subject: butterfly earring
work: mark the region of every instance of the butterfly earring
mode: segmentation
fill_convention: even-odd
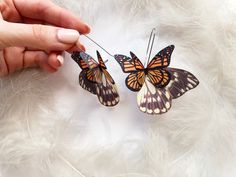
[[[102,105],[109,107],[116,106],[119,102],[119,95],[114,81],[110,74],[108,73],[107,68],[99,52],[97,50],[97,54],[98,62],[97,62],[90,56],[84,52],[73,52],[72,56],[71,56],[74,61],[79,65],[82,70],[79,76],[79,83],[83,89],[87,90],[88,91],[93,94],[97,95],[98,99]]]
[[[172,68],[168,68],[171,58],[172,53],[175,47],[172,45],[167,47],[162,50],[149,62],[152,49],[155,37],[154,29],[151,33],[147,50],[147,56],[149,52],[149,55],[146,69],[137,56],[130,51],[131,58],[124,55],[115,55],[114,57],[121,67],[124,73],[130,73],[126,79],[126,85],[131,91],[138,92],[137,97],[137,103],[140,110],[145,113],[154,115],[166,113],[170,109],[172,104],[172,100],[179,97],[188,91],[196,87],[199,83],[198,79],[192,74],[187,71],[179,69]]]

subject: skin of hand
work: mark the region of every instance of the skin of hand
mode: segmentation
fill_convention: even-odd
[[[6,76],[16,71],[31,67],[41,67],[42,69],[52,73],[58,70],[63,64],[64,59],[62,55],[63,51],[70,52],[76,50],[85,50],[85,48],[79,41],[80,34],[88,34],[90,30],[89,26],[83,22],[77,17],[68,11],[56,5],[51,0],[2,0],[0,3],[0,76]]]

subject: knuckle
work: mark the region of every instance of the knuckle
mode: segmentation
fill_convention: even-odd
[[[3,77],[8,75],[9,73],[9,69],[7,64],[6,59],[4,55],[5,51],[4,53],[4,50],[0,52],[0,77]]]
[[[33,35],[36,40],[40,40],[41,42],[45,42],[45,40],[44,36],[46,31],[45,30],[43,26],[44,25],[32,25],[32,27]]]

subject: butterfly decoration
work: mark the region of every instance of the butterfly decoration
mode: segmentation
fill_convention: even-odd
[[[162,50],[148,63],[146,69],[137,56],[131,52],[130,53],[131,57],[123,55],[115,55],[114,57],[121,67],[124,73],[129,73],[126,79],[126,85],[130,90],[134,92],[138,92],[137,97],[137,103],[140,110],[145,113],[154,115],[166,113],[171,107],[172,103],[172,99],[175,99],[181,96],[188,91],[196,87],[199,83],[196,77],[192,74],[184,70],[172,68],[168,68],[171,58],[172,53],[174,49],[174,45],[170,45]]]
[[[79,76],[79,83],[83,89],[87,90],[88,91],[93,94],[97,95],[98,99],[102,105],[109,107],[111,107],[117,105],[119,101],[119,95],[114,81],[110,74],[108,73],[107,68],[99,52],[97,50],[97,54],[98,62],[97,62],[90,56],[84,52],[80,52],[76,51],[71,56],[74,61],[79,65],[82,70]]]

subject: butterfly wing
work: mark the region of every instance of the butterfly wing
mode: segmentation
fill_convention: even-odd
[[[107,68],[99,52],[97,50],[97,55],[100,66],[104,69],[108,69]]]
[[[164,88],[160,88],[158,89],[153,85],[147,77],[146,78],[141,90],[139,92],[137,96],[137,101],[139,109],[143,112],[152,115],[161,114],[165,113],[171,108],[172,100],[171,96],[169,92],[169,91]]]
[[[75,51],[77,52],[73,52],[71,56],[72,59],[79,65],[82,70],[89,69],[89,68],[86,62],[81,58],[80,53],[81,52]]]
[[[118,62],[122,69],[124,73],[129,73],[136,72],[138,70],[143,70],[144,68],[144,67],[140,60],[131,52],[131,54],[132,58],[128,57],[124,55],[115,55],[114,57],[117,62]]]
[[[181,69],[171,68],[167,68],[165,69],[171,73],[171,80],[167,88],[170,92],[172,96],[173,99],[175,99],[181,96],[187,92],[188,91],[192,89],[193,89],[199,85],[199,81],[198,80],[194,75],[187,71]]]
[[[88,91],[93,94],[96,94],[96,91],[95,82],[93,82],[87,78],[91,76],[88,75],[91,75],[91,70],[87,69],[86,70],[82,70],[79,76],[79,83],[82,88]]]
[[[130,52],[131,58],[128,57],[123,55],[115,55],[115,58],[116,60],[120,65],[124,73],[130,73],[126,79],[126,86],[132,91],[136,92],[140,90],[144,82],[145,74],[144,69],[145,69],[142,63],[137,57],[134,53]]]
[[[172,46],[169,46],[160,51],[151,61],[147,66],[148,76],[152,84],[158,88],[162,88],[168,85],[171,79],[171,75],[170,74],[167,70],[163,70],[163,68],[165,68],[169,66],[172,53],[174,49],[174,45],[170,45]]]
[[[158,88],[162,88],[168,85],[171,79],[171,73],[170,75],[169,71],[165,70],[160,69],[162,70],[149,70],[147,75],[150,80],[150,81],[154,86]]]
[[[133,61],[134,67],[135,67],[137,71],[142,70],[144,70],[144,67],[142,63],[138,58],[133,52],[130,52],[131,57]]]
[[[80,73],[79,78],[79,83],[83,89],[87,90],[88,91],[93,94],[97,94],[96,93],[94,74],[92,70],[90,70],[86,62],[81,58],[80,53],[81,52],[73,52],[73,54],[71,56],[74,61],[79,65],[82,70]]]
[[[88,68],[93,69],[98,67],[99,65],[92,57],[84,52],[80,52],[79,54],[81,59],[87,64]]]
[[[145,76],[145,75],[144,71],[140,71],[136,72],[129,74],[127,78],[126,79],[126,85],[130,90],[135,92],[139,91],[142,87],[144,82]]]
[[[117,105],[119,102],[119,95],[114,81],[109,73],[104,69],[102,69],[98,78],[97,79],[96,89],[96,93],[101,104],[102,104],[105,106],[111,107]]]
[[[175,47],[173,46],[175,45],[171,45],[161,50],[151,61],[148,65],[147,68],[150,69],[160,69],[165,68],[169,66],[172,53]]]

